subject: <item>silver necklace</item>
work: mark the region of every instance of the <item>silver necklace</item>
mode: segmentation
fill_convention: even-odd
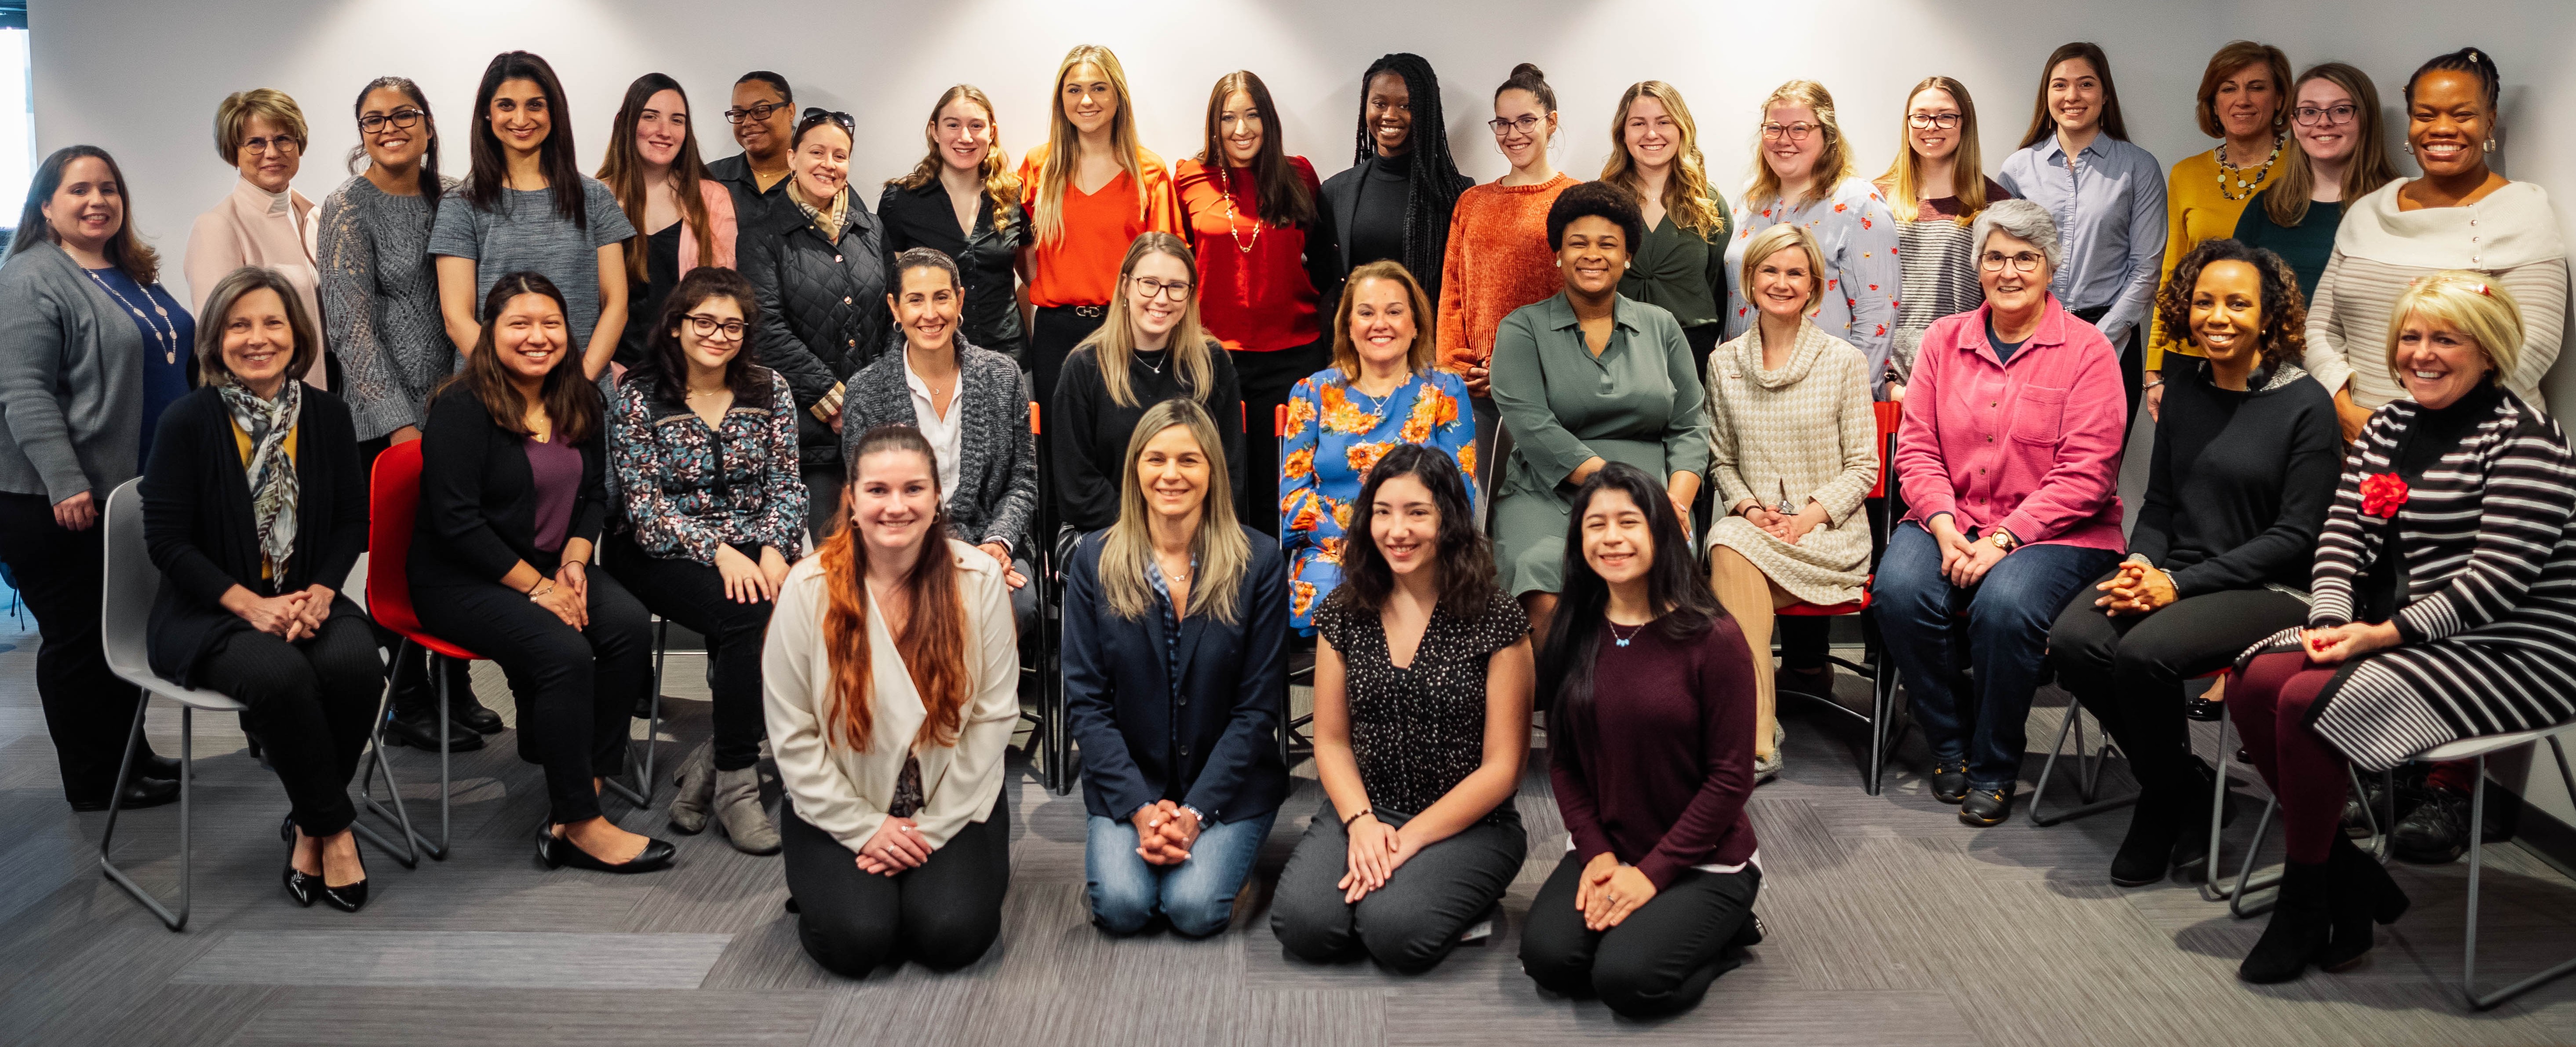
[[[1650,623],[1642,623],[1634,627],[1625,635],[1621,635],[1619,624],[1610,621],[1609,627],[1613,634],[1616,646],[1624,648],[1630,646],[1631,642]]]
[[[1163,373],[1164,366],[1170,362],[1170,350],[1164,350],[1160,361],[1148,364],[1149,369],[1158,377]],[[1146,351],[1139,350],[1133,354],[1141,364]]]
[[[153,337],[156,346],[161,348],[167,364],[178,363],[179,343],[178,325],[170,319],[168,311],[156,301],[151,301],[147,290],[146,297],[153,307],[153,314],[147,314],[94,271],[84,267],[82,271],[135,316],[144,320]],[[162,325],[167,322],[166,332]]]

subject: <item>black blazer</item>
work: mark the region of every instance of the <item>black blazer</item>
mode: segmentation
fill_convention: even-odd
[[[522,437],[496,425],[477,396],[460,382],[432,400],[423,434],[421,492],[407,571],[414,588],[496,584],[521,560],[550,575],[560,556],[534,547],[537,492]],[[598,541],[606,509],[603,445],[598,435],[573,446],[582,456],[582,475],[566,538]]]
[[[306,387],[296,423],[294,460],[299,488],[296,547],[288,561],[283,585],[272,591],[260,577],[262,556],[252,515],[250,493],[232,421],[216,388],[204,386],[170,405],[159,418],[152,454],[141,483],[146,543],[164,579],[149,616],[148,660],[154,673],[194,688],[200,661],[227,636],[252,626],[220,605],[220,598],[237,583],[261,594],[300,591],[318,583],[339,592],[368,542],[368,488],[359,466],[354,426],[346,404],[331,393]],[[344,593],[333,601],[333,616],[364,614]]]
[[[1103,603],[1099,574],[1103,533],[1085,536],[1071,559],[1064,608],[1062,667],[1069,733],[1080,748],[1086,810],[1091,814],[1124,821],[1144,805],[1168,798],[1193,807],[1212,822],[1230,822],[1277,810],[1290,786],[1276,737],[1285,704],[1289,596],[1283,558],[1277,541],[1245,527],[1253,555],[1239,594],[1238,622],[1229,625],[1202,614],[1182,618],[1178,646],[1181,680],[1175,700],[1166,663],[1165,627],[1158,610],[1135,621],[1116,618]]]
[[[959,226],[944,186],[935,178],[911,190],[891,182],[885,186],[876,215],[883,228],[883,250],[887,257],[889,293],[897,291],[892,265],[895,255],[912,247],[929,247],[947,254],[959,266],[964,298],[961,325],[968,342],[1006,352],[1017,349],[1024,338],[1016,291],[1016,253],[1031,243],[1028,211],[1014,201],[1007,212],[1008,228],[997,230],[995,208],[989,196],[981,198],[971,239]]]
[[[1373,173],[1380,159],[1373,149],[1367,157],[1323,182],[1319,188],[1318,211],[1320,220],[1328,224],[1334,258],[1338,261],[1340,272],[1346,276],[1353,266],[1349,253],[1353,243],[1361,188]],[[1442,267],[1435,262],[1428,271],[1412,273],[1436,307],[1441,293]],[[1476,183],[1462,174],[1455,182],[1451,194],[1453,211],[1455,197]],[[1323,300],[1320,307],[1327,318],[1336,312],[1338,295]],[[1445,213],[1436,217],[1436,226],[1444,230],[1449,227],[1453,215]],[[1445,244],[1431,253],[1434,259],[1442,258]]]

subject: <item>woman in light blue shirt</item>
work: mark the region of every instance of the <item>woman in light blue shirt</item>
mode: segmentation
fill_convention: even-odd
[[[2133,424],[2141,388],[2141,325],[2145,323],[2158,281],[2166,235],[2166,199],[2163,169],[2152,153],[2128,141],[2107,57],[2097,44],[2079,42],[2062,45],[2047,58],[2031,125],[2020,148],[2004,160],[1996,180],[2017,197],[2037,202],[2051,212],[2061,239],[2063,265],[2058,269],[2050,290],[2070,312],[2095,325],[2119,353],[2130,418]]]

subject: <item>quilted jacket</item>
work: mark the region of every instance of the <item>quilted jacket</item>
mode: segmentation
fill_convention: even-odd
[[[786,376],[799,409],[799,443],[806,467],[839,462],[839,438],[809,410],[881,352],[890,329],[880,223],[853,195],[838,240],[829,242],[800,209],[791,203],[776,208],[742,233],[737,251],[742,273],[755,288],[762,320],[752,346],[756,360]]]
[[[1017,552],[1023,552],[1037,506],[1037,477],[1027,400],[1023,394],[1018,364],[1009,356],[968,345],[961,336],[957,341],[961,374],[954,411],[961,410],[958,490],[947,493],[952,538],[976,544],[998,539]],[[903,351],[884,352],[849,382],[843,429],[844,451],[871,427],[889,424],[918,425],[906,376]]]

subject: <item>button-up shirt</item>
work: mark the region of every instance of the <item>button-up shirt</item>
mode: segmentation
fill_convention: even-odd
[[[2128,415],[2118,360],[2107,338],[2051,298],[2036,329],[2006,363],[1998,358],[1986,333],[1993,305],[1938,320],[1925,334],[1908,389],[1895,463],[1910,521],[1925,525],[1944,512],[1963,533],[1976,534],[1999,525],[2021,543],[2056,543],[2118,551],[2124,547],[2117,477]]]
[[[910,392],[915,425],[934,451],[935,464],[943,500],[954,497],[960,486],[961,469],[962,415],[959,406],[962,397],[963,374],[955,376],[945,417],[935,407],[932,391],[928,385],[909,365],[909,353],[904,351],[903,375]]]
[[[2043,205],[2055,220],[2063,255],[2050,290],[2071,311],[2108,310],[2095,325],[2115,345],[2146,319],[2155,292],[2167,235],[2164,173],[2154,155],[2134,144],[2101,133],[2078,153],[2072,170],[2055,134],[2009,155],[1998,172],[1997,180],[2014,195]]]
[[[1183,721],[1178,709],[1188,701],[1182,694],[1180,644],[1182,609],[1175,604],[1168,581],[1159,564],[1149,558],[1147,576],[1156,600],[1156,611],[1164,628],[1164,658],[1167,676],[1168,698],[1173,707],[1169,722],[1174,725],[1175,735],[1171,744],[1181,759],[1189,756],[1189,745],[1177,738],[1178,725]],[[1190,570],[1191,575],[1197,574],[1198,558],[1193,555]]]

